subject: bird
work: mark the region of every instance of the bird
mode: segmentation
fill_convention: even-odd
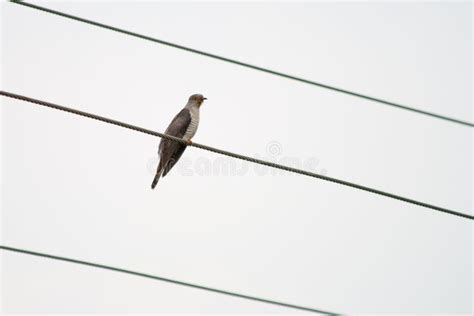
[[[158,154],[160,159],[155,176],[151,185],[153,190],[161,177],[165,177],[180,158],[187,146],[192,144],[192,138],[196,134],[199,124],[200,112],[200,108],[204,100],[208,100],[201,94],[194,94],[190,96],[186,105],[174,118],[169,125],[165,132],[165,134],[181,138],[186,142],[186,144],[163,138],[159,145]]]

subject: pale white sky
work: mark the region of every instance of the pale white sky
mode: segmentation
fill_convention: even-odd
[[[153,192],[150,188],[159,139],[64,113],[2,98],[2,175],[1,244],[102,263],[209,286],[342,313],[422,313],[472,314],[473,222],[330,183],[236,162],[190,147],[181,161]],[[2,3],[2,89],[74,107],[162,132],[192,93],[202,93],[209,99],[202,107],[200,128],[194,140],[212,146],[284,163],[296,163],[307,169],[472,214],[473,140],[472,129],[284,79],[137,39],[9,3]],[[472,3],[209,3],[45,2],[45,6],[209,52],[472,122]],[[2,252],[1,313],[157,313],[161,312],[218,313],[287,313],[291,310],[76,265]],[[224,162],[236,169],[229,174],[218,168]]]

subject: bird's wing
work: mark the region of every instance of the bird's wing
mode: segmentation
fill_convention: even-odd
[[[166,130],[165,133],[176,137],[183,137],[188,127],[191,122],[191,115],[189,109],[185,108],[184,108],[176,115]]]
[[[171,157],[166,165],[165,165],[162,176],[165,177],[167,174],[172,168],[180,158],[186,148],[186,145],[178,144],[179,145],[179,149],[178,147],[175,152]]]
[[[163,169],[163,177],[167,174],[179,159],[184,151],[186,147],[186,145],[171,140],[163,139],[162,140],[159,147],[160,164]],[[164,133],[166,134],[181,138],[184,136],[188,127],[191,122],[191,118],[190,111],[185,108],[178,113],[172,121]]]

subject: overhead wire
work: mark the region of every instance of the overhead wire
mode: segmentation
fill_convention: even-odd
[[[23,1],[11,0],[11,2],[17,4],[66,18],[98,27],[120,33],[145,40],[182,50],[219,60],[237,65],[262,72],[311,85],[360,98],[389,106],[419,114],[470,127],[474,127],[474,123],[423,110],[398,103],[374,97],[340,88],[334,86],[295,76],[267,68],[254,65],[233,59],[207,52],[149,36],[141,34],[120,28],[66,13]]]
[[[469,214],[441,207],[387,192],[347,181],[334,178],[320,174],[267,161],[235,153],[194,142],[189,144],[183,139],[130,124],[109,118],[60,105],[17,94],[1,90],[0,95],[47,107],[100,121],[132,130],[150,135],[167,139],[215,153],[254,163],[294,173],[335,183],[375,194],[433,210],[448,214],[473,220],[474,216]]]
[[[268,299],[220,289],[205,286],[154,275],[130,270],[107,265],[95,263],[87,261],[75,259],[27,250],[23,249],[0,245],[0,249],[7,251],[45,258],[87,266],[113,271],[146,278],[188,287],[239,298],[288,308],[305,311],[329,315],[341,315],[336,313],[335,313],[324,310],[293,304]]]

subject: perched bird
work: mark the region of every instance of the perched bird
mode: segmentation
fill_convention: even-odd
[[[165,134],[181,138],[187,142],[187,144],[191,144],[191,140],[197,130],[199,123],[199,113],[200,107],[206,98],[199,94],[194,94],[190,96],[186,105],[174,118],[166,130]],[[158,151],[160,159],[154,179],[150,187],[154,189],[158,182],[161,176],[166,176],[166,175],[180,158],[187,146],[187,145],[163,138],[160,143]]]

